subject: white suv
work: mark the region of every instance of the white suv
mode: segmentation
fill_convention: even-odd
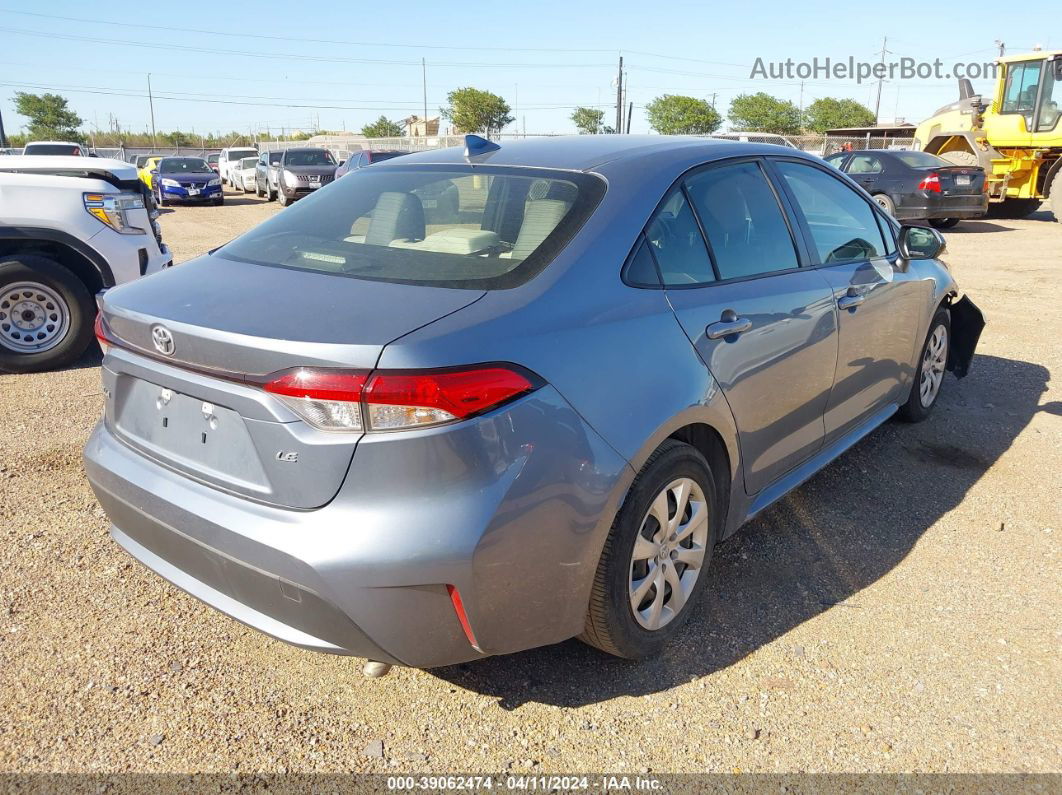
[[[242,188],[242,183],[238,182],[237,172],[239,168],[240,159],[252,157],[258,158],[259,154],[256,148],[240,147],[238,148],[226,148],[221,150],[218,161],[219,173],[223,184],[227,183],[236,187]]]
[[[27,143],[23,149],[22,155],[47,156],[87,156],[88,152],[82,144],[74,142],[50,141],[35,141]]]
[[[154,206],[133,165],[115,160],[74,156],[10,156],[0,158],[0,371],[29,372],[51,369],[73,363],[91,344],[96,313],[95,295],[113,286],[160,270],[172,264],[172,256],[162,241],[158,225],[153,219]]]

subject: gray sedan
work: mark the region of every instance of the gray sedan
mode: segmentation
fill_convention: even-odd
[[[930,416],[949,372],[966,375],[984,320],[937,257],[945,246],[939,231],[899,225],[850,179],[815,158],[778,146],[672,137],[588,136],[494,144],[470,136],[467,147],[414,154],[350,174],[205,257],[105,293],[98,323],[106,410],[85,449],[86,471],[118,543],[149,568],[228,615],[299,647],[419,667],[439,666],[579,638],[607,652],[634,659],[652,655],[678,632],[704,588],[715,545],[894,415],[913,422]]]

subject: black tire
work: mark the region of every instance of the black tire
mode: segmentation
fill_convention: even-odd
[[[222,206],[224,203],[224,196],[221,192],[213,201],[214,206]]]
[[[1049,191],[1050,201],[1050,206],[1056,222],[1062,223],[1062,168],[1053,176]]]
[[[277,194],[277,200],[280,206],[285,207],[291,204],[291,200],[285,194],[282,189],[278,189]]]
[[[160,190],[155,193],[156,203],[160,208],[168,206],[168,202],[163,197]]]
[[[0,370],[19,373],[38,372],[68,366],[83,354],[93,339],[93,324],[97,313],[93,299],[85,285],[63,266],[46,256],[30,254],[18,254],[0,258],[0,328],[3,332],[0,342]],[[66,304],[68,316],[67,330],[51,348],[37,353],[18,351],[3,344],[11,330],[9,311],[11,307],[6,288],[20,282],[37,283],[58,294]]]
[[[943,327],[946,337],[944,360],[946,366],[951,340],[950,311],[944,307],[938,307],[932,320],[920,353],[908,399],[898,412],[898,416],[905,421],[914,423],[923,421],[928,417],[939,400],[943,387],[943,380],[946,370],[940,373],[941,380],[928,405],[924,405],[920,388],[924,370],[929,362],[927,355],[934,333],[938,328]]]
[[[722,528],[722,511],[717,507],[716,483],[709,464],[698,450],[687,444],[669,438],[654,452],[634,481],[608,535],[597,567],[585,625],[581,640],[610,654],[629,659],[639,659],[657,654],[680,630],[705,587],[713,549]],[[630,593],[634,547],[654,501],[676,478],[689,478],[697,484],[704,497],[707,514],[707,534],[700,571],[685,602],[674,617],[658,629],[648,630],[635,618]],[[670,595],[669,584],[663,592]]]
[[[873,198],[878,205],[887,213],[894,218],[896,209],[894,201],[886,193],[873,194]]]
[[[256,177],[255,187],[255,191],[256,197],[261,198],[265,196],[265,193],[260,186],[259,182]]]
[[[943,219],[929,219],[930,225],[938,229],[947,229],[952,228],[959,223],[960,219],[952,218],[945,218]]]
[[[1015,220],[1024,218],[1038,210],[1042,201],[1038,199],[1007,199],[1002,202],[990,204],[985,217],[997,219],[1010,219]]]

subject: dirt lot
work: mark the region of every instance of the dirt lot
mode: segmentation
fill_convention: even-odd
[[[1062,767],[1059,540],[1062,535],[1062,392],[1051,373],[1062,370],[1062,228],[1045,212],[1028,220],[967,223],[948,233],[950,266],[990,320],[971,374],[963,383],[949,377],[935,417],[918,427],[890,423],[719,548],[706,597],[680,640],[664,657],[638,665],[608,658],[576,642],[438,671],[397,670],[382,681],[363,679],[358,660],[307,653],[267,638],[211,610],[133,562],[114,544],[82,474],[80,448],[101,411],[97,357],[54,374],[0,378],[0,771],[621,771],[1059,771]],[[163,215],[164,234],[180,261],[213,248],[276,211],[276,204],[231,194],[224,208],[177,208]]]

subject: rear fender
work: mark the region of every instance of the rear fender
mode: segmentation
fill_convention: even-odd
[[[949,350],[948,359],[946,367],[958,378],[965,377],[968,373],[976,347],[985,324],[984,316],[980,310],[966,295],[950,304],[952,342]]]

